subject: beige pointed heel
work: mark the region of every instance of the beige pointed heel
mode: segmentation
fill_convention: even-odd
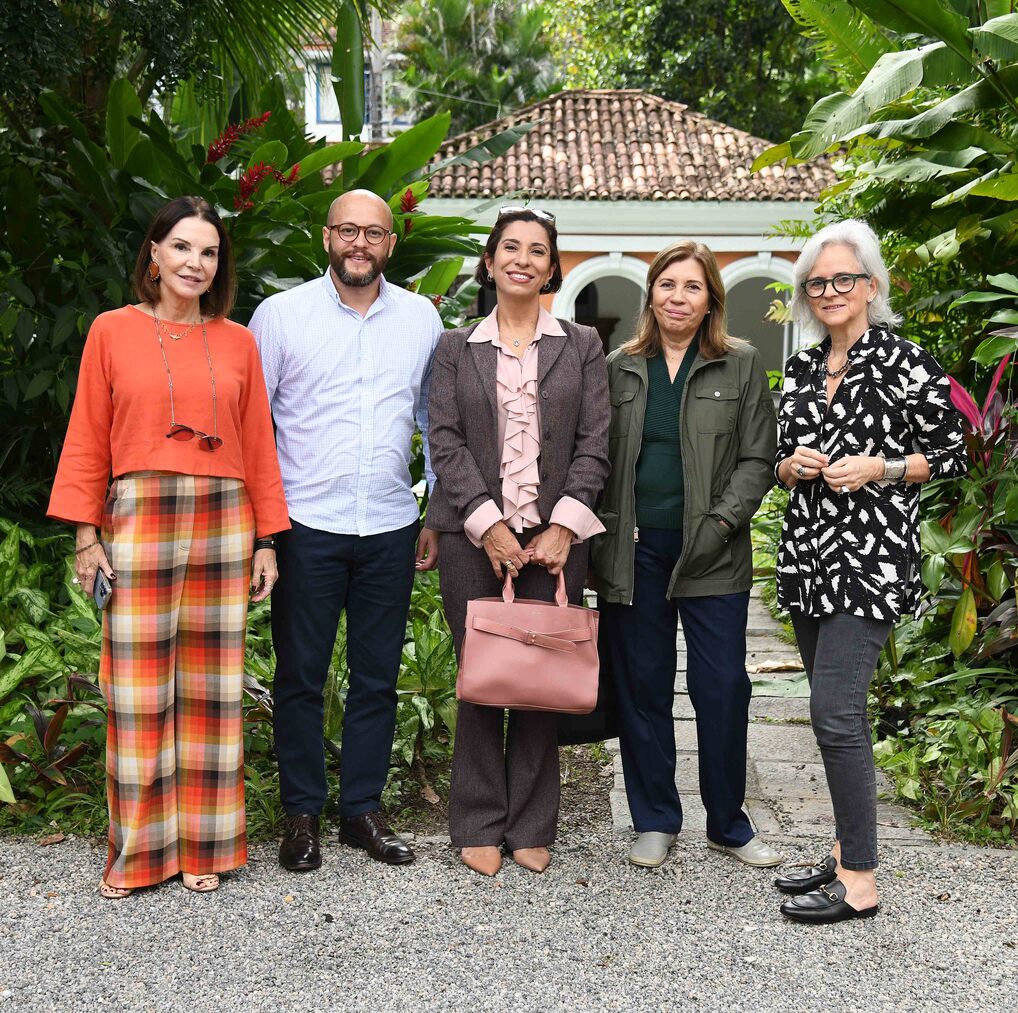
[[[501,852],[499,848],[492,846],[462,848],[460,853],[461,861],[469,868],[482,875],[493,876],[500,870],[502,862]]]
[[[513,860],[520,866],[537,873],[543,873],[551,863],[551,855],[549,849],[545,847],[517,849],[512,854]]]

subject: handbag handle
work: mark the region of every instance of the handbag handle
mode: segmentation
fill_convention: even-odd
[[[557,576],[557,583],[555,595],[555,601],[558,606],[567,608],[569,604],[564,577],[564,572],[561,570]],[[502,596],[504,602],[508,604],[514,602],[515,596],[512,574],[507,570],[504,581]]]

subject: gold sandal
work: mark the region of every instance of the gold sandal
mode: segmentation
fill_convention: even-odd
[[[125,898],[129,896],[133,893],[133,888],[119,888],[113,887],[106,883],[104,879],[100,880],[99,893],[103,898],[112,900]]]
[[[220,880],[218,874],[205,874],[196,876],[186,873],[182,873],[182,882],[184,887],[192,892],[199,893],[208,893],[213,892],[219,888],[220,884]]]

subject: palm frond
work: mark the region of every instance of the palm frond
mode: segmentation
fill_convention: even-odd
[[[337,0],[289,0],[285,3],[272,4],[259,0],[207,0],[202,6],[203,31],[217,43],[213,50],[214,74],[224,82],[243,82],[245,94],[256,96],[267,82],[281,74],[286,76],[302,72],[305,65],[305,50],[316,42],[322,43],[330,54],[339,7]],[[389,0],[355,0],[355,5],[363,23],[372,9],[388,13]],[[213,89],[209,99],[222,105],[215,112],[221,120],[229,110],[230,93],[228,88]]]
[[[866,76],[880,56],[897,49],[869,18],[844,0],[781,0],[795,22],[805,29],[804,35],[810,39],[822,57],[840,75],[845,91],[852,91]]]

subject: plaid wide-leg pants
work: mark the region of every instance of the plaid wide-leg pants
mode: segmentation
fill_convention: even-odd
[[[254,517],[242,480],[152,472],[140,472],[118,478],[111,489],[103,520],[102,541],[117,579],[103,622],[100,684],[108,705],[107,780],[110,818],[108,859],[104,879],[112,887],[131,888],[157,884],[181,872],[202,875],[234,869],[246,863],[242,711],[243,667]]]

